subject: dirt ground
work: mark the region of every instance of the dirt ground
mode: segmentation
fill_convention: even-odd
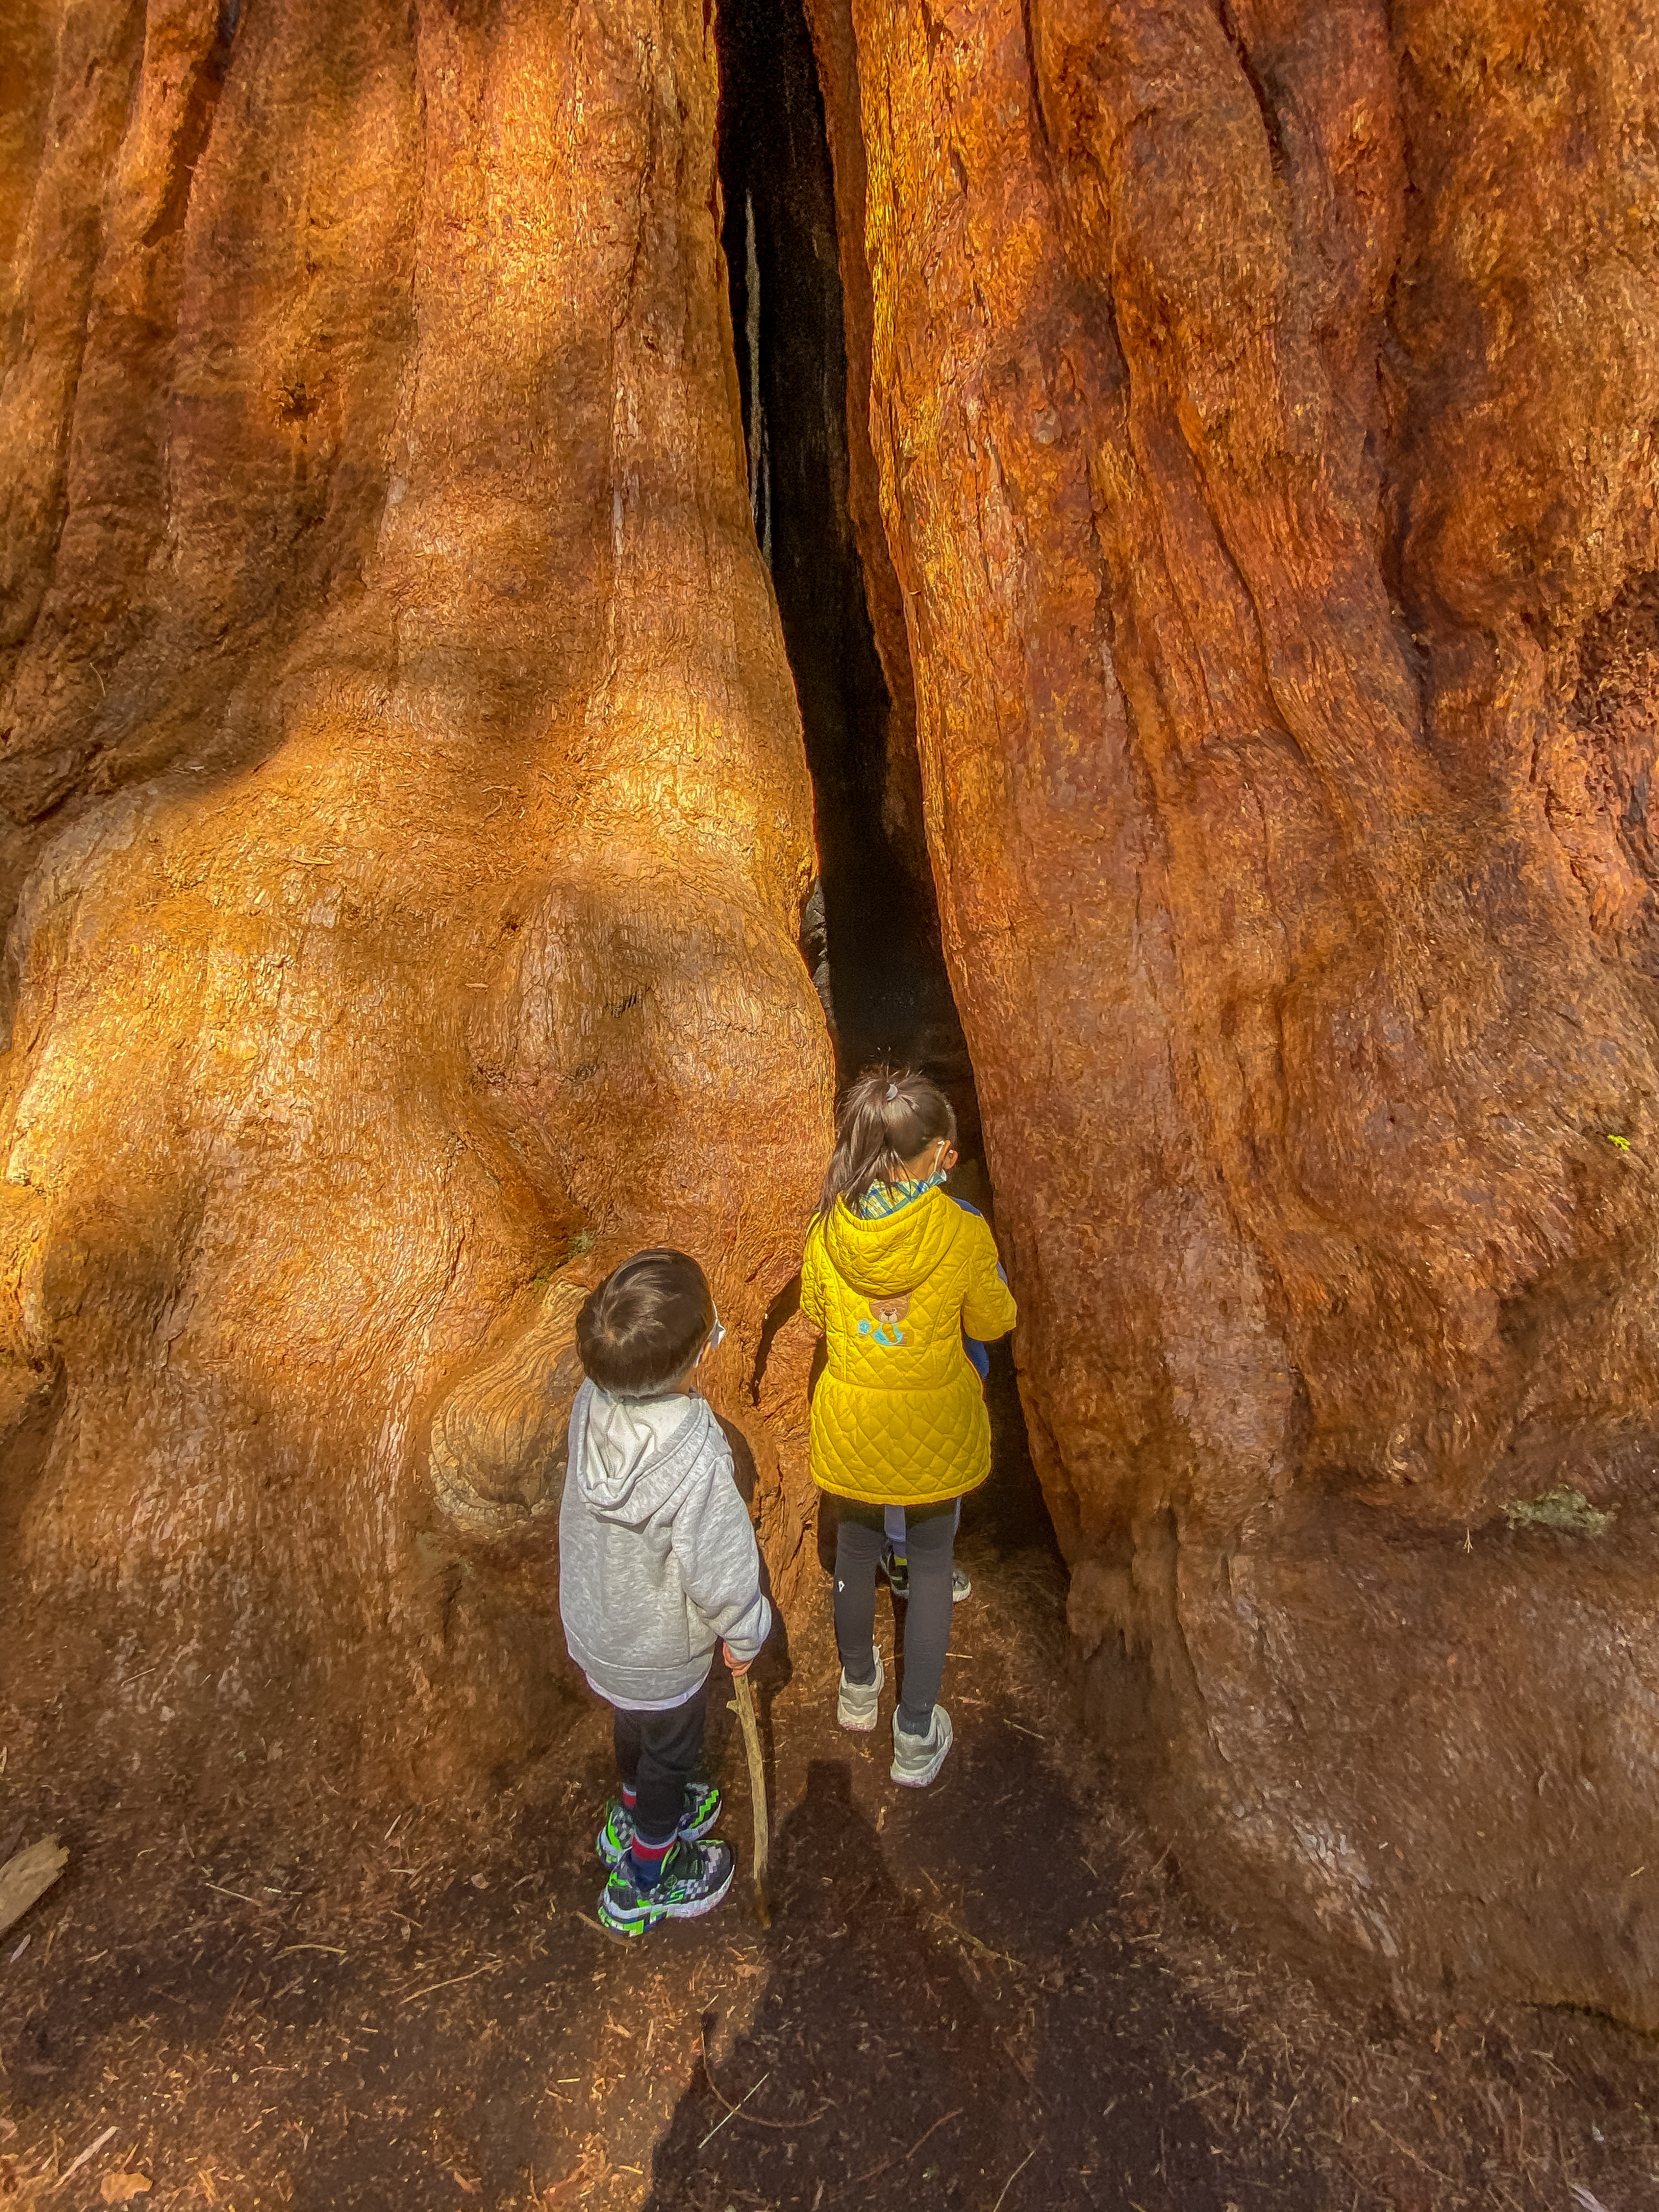
[[[1605,2021],[1530,2010],[1415,2021],[1344,2014],[1236,1936],[1207,1929],[1073,1740],[1061,1570],[1024,1468],[1014,1466],[969,1508],[958,1555],[973,1576],[945,1680],[957,1746],[933,1790],[896,1790],[882,1745],[836,1729],[828,1594],[769,1661],[762,1686],[775,1812],[771,1929],[757,1926],[749,1901],[750,1807],[740,1737],[720,1696],[710,1742],[740,1878],[718,1914],[621,1946],[599,1931],[593,1836],[610,1783],[608,1716],[596,1705],[574,1739],[483,1815],[349,1804],[317,1773],[275,1807],[239,1783],[219,1824],[166,1830],[30,1755],[0,1777],[0,1838],[55,1827],[74,1853],[70,1873],[0,1947],[0,2200],[69,2212],[111,2202],[227,2208],[593,2208],[714,2212],[896,2205],[1003,2212],[1066,2205],[1150,2212],[1449,2212],[1462,2207],[1622,2212],[1659,2203],[1659,2050]],[[0,1698],[0,1732],[25,1743],[40,1737]],[[878,1617],[892,1680],[894,1618],[884,1593]],[[307,1832],[299,1853],[270,1838]]]

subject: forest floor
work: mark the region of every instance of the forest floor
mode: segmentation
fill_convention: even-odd
[[[717,1914],[620,1945],[599,1930],[593,1836],[611,1783],[608,1717],[601,1709],[486,1814],[354,1805],[318,1772],[269,1808],[244,1795],[218,1823],[162,1833],[94,1802],[70,1771],[0,1778],[0,1831],[58,1829],[73,1851],[70,1872],[0,1947],[0,2202],[63,2212],[116,2202],[252,2212],[258,2207],[726,2211],[900,2205],[978,2212],[1111,2207],[1125,2212],[1629,2211],[1659,2203],[1659,2046],[1589,2015],[1516,2009],[1417,2021],[1336,2009],[1243,1941],[1206,1928],[1077,1745],[1064,1626],[1064,1575],[1021,1469],[971,1504],[958,1554],[973,1575],[945,1680],[957,1745],[933,1790],[894,1789],[886,1740],[837,1730],[828,1600],[801,1609],[760,1686],[774,1775],[773,1924],[762,1930],[749,1903],[750,1808],[741,1741],[722,1694],[711,1695],[711,1751],[739,1877]],[[878,1618],[892,1681],[894,1619],[884,1592]]]

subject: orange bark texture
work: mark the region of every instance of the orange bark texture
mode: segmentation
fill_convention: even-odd
[[[1373,1984],[1591,2004],[1659,2027],[1659,1627],[1655,772],[1659,646],[1659,6],[1609,0],[811,0],[842,232],[853,515],[903,764],[913,721],[928,850],[1022,1320],[1017,1353],[1034,1450],[1067,1558],[1088,1711],[1204,1892]],[[704,0],[12,0],[0,67],[0,900],[9,920],[0,986],[0,1636],[45,1622],[113,1759],[292,1756],[342,1717],[381,1766],[460,1790],[555,1740],[562,1723],[553,1523],[583,1289],[627,1249],[670,1240],[705,1259],[731,1335],[711,1371],[783,1596],[807,1570],[804,1323],[765,1324],[793,1273],[828,1133],[829,1048],[795,933],[813,869],[811,796],[775,606],[750,526],[720,231],[714,31]]]
[[[1317,1955],[1409,1994],[1453,1986],[1607,2007],[1659,2026],[1659,1874],[1644,1872],[1659,1802],[1656,1502],[1656,872],[1645,814],[1655,760],[1659,381],[1659,9],[1600,0],[811,0],[842,213],[862,222],[871,444],[907,624],[929,848],[1022,1316],[1018,1353],[1033,1447],[1073,1575],[1071,1611],[1096,1722],[1182,1841],[1182,1863],[1233,1911],[1272,1912]]]
[[[758,1412],[749,1387],[768,1308],[792,1276],[827,1141],[831,1061],[796,928],[813,870],[811,792],[775,608],[750,522],[718,222],[714,43],[702,0],[219,5],[219,0],[16,0],[0,66],[0,417],[5,955],[0,1338],[8,1620],[49,1610],[68,1677],[98,1689],[113,1744],[152,1740],[178,1765],[302,1748],[323,1716],[356,1714],[381,1764],[463,1786],[551,1740],[561,1723],[555,1530],[575,1315],[585,1285],[629,1248],[669,1241],[703,1259],[728,1330],[708,1389],[747,1428],[757,1516],[781,1575],[805,1524],[801,1346],[781,1345]]]

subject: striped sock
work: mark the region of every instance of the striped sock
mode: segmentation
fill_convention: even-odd
[[[631,1815],[635,1809],[637,1793],[636,1789],[631,1789],[624,1784],[620,1785],[621,1800],[625,1808]]]
[[[673,1848],[676,1838],[671,1838],[659,1844],[647,1844],[635,1834],[629,1853],[636,1886],[641,1889],[655,1888],[661,1881],[666,1858]]]

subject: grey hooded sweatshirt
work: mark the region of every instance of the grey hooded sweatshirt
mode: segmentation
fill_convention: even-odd
[[[716,1645],[724,1639],[739,1660],[757,1656],[773,1625],[770,1607],[760,1589],[758,1547],[735,1482],[731,1450],[707,1402],[693,1395],[631,1401],[613,1398],[587,1380],[578,1391],[571,1414],[568,1466],[560,1518],[560,1605],[570,1655],[597,1692],[614,1705],[640,1711],[668,1710],[694,1696],[710,1672]]]

